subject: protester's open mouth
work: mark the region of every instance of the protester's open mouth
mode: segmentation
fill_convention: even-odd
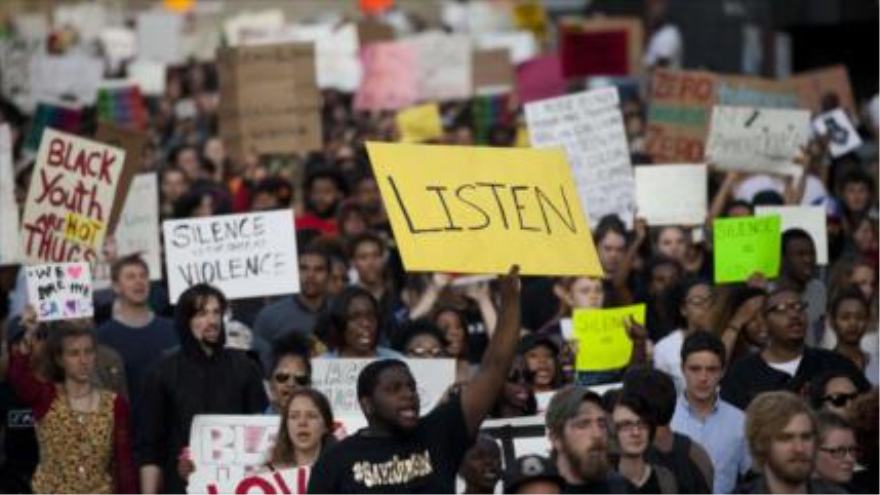
[[[311,433],[306,431],[301,431],[303,432],[298,432],[295,436],[295,438],[301,441],[307,441],[311,439],[312,437]]]
[[[418,420],[418,411],[413,407],[407,407],[409,408],[404,408],[398,411],[398,417],[405,422],[410,422],[408,423],[414,422]]]

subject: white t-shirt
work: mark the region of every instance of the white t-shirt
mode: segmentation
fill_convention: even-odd
[[[800,364],[803,356],[800,356],[794,360],[782,363],[767,363],[770,367],[790,375],[791,376],[795,375]]]
[[[767,190],[771,190],[775,191],[781,195],[784,195],[786,183],[784,179],[778,177],[765,174],[758,174],[748,178],[738,185],[734,192],[735,199],[739,200],[743,200],[751,203],[756,195],[760,192]],[[808,176],[804,193],[801,203],[803,205],[809,205],[820,204],[828,195],[827,190],[819,178],[811,174]]]
[[[685,332],[681,329],[677,329],[658,341],[654,347],[653,358],[654,367],[672,376],[677,390],[680,394],[684,389],[685,383],[681,366],[681,349],[683,345]]]

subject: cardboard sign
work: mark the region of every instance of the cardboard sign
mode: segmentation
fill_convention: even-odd
[[[470,39],[464,35],[451,35],[435,32],[429,32],[404,41],[414,48],[418,100],[423,101],[436,101],[457,100],[471,98],[473,91],[472,87],[471,60],[472,49]]]
[[[617,88],[609,87],[533,103],[526,104],[525,113],[532,147],[540,148],[560,147],[564,149],[574,177],[581,203],[592,219],[597,220],[609,214],[616,214],[628,225],[632,225],[635,208],[635,191],[629,149],[619,105]]]
[[[357,398],[357,383],[360,372],[374,359],[330,359],[318,358],[312,360],[312,377],[313,387],[323,393],[329,399],[335,418],[341,421],[349,435],[367,424]],[[455,359],[405,359],[416,382],[420,401],[420,410],[422,417],[431,411],[455,381]]]
[[[543,150],[367,143],[370,159],[407,271],[433,271],[482,274],[506,273],[512,264],[518,264],[525,275],[601,275],[602,271],[595,251],[586,216],[580,207],[569,168],[561,150]]]
[[[24,212],[22,243],[25,257],[31,262],[97,261],[99,251],[110,226],[110,216],[125,158],[124,150],[50,129],[46,129],[36,158],[34,174],[30,186]]]
[[[603,309],[574,309],[573,316],[573,323],[574,335],[578,342],[578,352],[576,360],[576,371],[604,371],[620,369],[629,364],[634,344],[627,334],[625,324],[630,318],[641,325],[645,325],[646,311],[645,303],[622,307]]]
[[[417,63],[415,49],[411,44],[399,42],[382,42],[363,47],[361,51],[361,58],[363,69],[363,79],[355,98],[355,109],[360,110],[398,110],[411,106],[417,101],[418,93]]]
[[[566,21],[561,23],[559,27],[560,45],[559,50],[563,73],[567,78],[598,76],[625,76],[638,74],[641,65],[644,37],[642,20],[635,18],[602,18],[580,22]]]
[[[514,72],[509,50],[502,48],[496,49],[474,51],[472,59],[472,73],[474,94],[480,96],[493,95],[510,92],[514,85]]]
[[[9,124],[0,124],[0,232],[4,232],[0,237],[0,265],[18,264],[22,261],[22,257],[19,237],[20,233],[19,220],[19,208],[15,198],[15,178],[12,139]]]
[[[562,73],[560,61],[556,53],[537,57],[521,64],[516,68],[517,86],[517,92],[519,100],[522,104],[544,99],[556,97],[565,94],[567,87],[567,83]]]
[[[274,494],[305,494],[310,468],[297,468],[268,471],[267,462],[276,441],[280,420],[279,416],[251,415],[197,415],[192,422],[189,446],[195,469],[188,480],[187,493]]]
[[[302,154],[322,149],[322,134],[319,93],[316,82],[314,48],[312,44],[290,43],[286,44],[238,47],[221,51],[218,56],[218,68],[220,75],[220,134],[233,157],[243,157],[246,153],[266,154]]]
[[[684,165],[647,165],[634,167],[634,173],[638,215],[644,218],[650,226],[675,225],[699,225],[705,222],[707,215],[708,193],[708,183],[707,166],[700,164],[686,164]]]
[[[716,219],[713,224],[714,246],[714,270],[716,283],[742,282],[747,280],[755,273],[760,273],[770,280],[779,275],[781,252],[781,218],[777,215],[757,217],[727,218]]]
[[[805,230],[811,237],[815,246],[817,263],[823,265],[828,265],[828,246],[826,212],[825,206],[756,206],[755,211],[755,216],[778,215],[781,219],[781,232],[796,228]]]
[[[782,110],[758,108],[717,106],[713,108],[710,130],[706,144],[706,160],[724,170],[739,170],[751,172],[786,173],[792,169],[792,162],[809,139],[809,112],[805,110]]]
[[[401,135],[401,141],[410,143],[423,142],[443,137],[443,128],[438,105],[436,103],[422,105],[410,108],[400,112],[396,115],[395,120]]]
[[[290,209],[257,213],[215,216],[211,217],[164,221],[163,228],[170,301],[174,304],[182,292],[195,283],[207,283],[219,287],[229,299],[288,294],[299,292],[298,256],[293,226],[293,213]]]
[[[362,20],[357,23],[357,30],[358,38],[361,48],[374,43],[394,41],[395,37],[395,32],[393,27],[375,18],[368,18]]]
[[[791,83],[751,77],[722,75],[704,71],[681,71],[657,68],[653,73],[646,133],[645,150],[653,159],[655,163],[695,163],[704,161],[704,148],[713,105],[779,108],[796,108],[800,105]]]
[[[247,37],[263,33],[275,31],[283,27],[285,22],[284,12],[280,9],[269,9],[258,11],[247,11],[241,12],[227,19],[223,24],[223,34],[230,47],[240,46]]]
[[[858,113],[852,91],[850,80],[846,66],[841,64],[817,69],[796,74],[787,81],[793,85],[802,107],[810,109],[814,114],[822,113],[822,100],[827,94],[836,96],[841,106],[851,115],[857,115]]]
[[[110,233],[114,232],[126,201],[127,195],[133,179],[142,170],[145,154],[147,153],[148,139],[145,133],[135,131],[99,122],[95,138],[98,141],[125,150],[125,159],[122,171],[119,178],[116,194],[110,216]],[[148,209],[150,203],[146,203]]]
[[[92,281],[89,265],[83,262],[73,263],[43,264],[26,266],[26,274],[29,299],[36,311],[38,321],[50,321],[90,317],[94,314]]]
[[[848,153],[858,148],[862,145],[862,141],[858,133],[850,120],[842,109],[837,109],[818,116],[813,121],[813,128],[818,135],[823,136],[827,135],[829,139],[829,150],[832,156],[836,158]]]

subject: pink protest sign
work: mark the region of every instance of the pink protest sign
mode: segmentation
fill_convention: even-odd
[[[418,87],[416,69],[416,52],[410,44],[395,42],[381,42],[362,47],[361,56],[363,71],[363,78],[355,99],[355,109],[360,110],[397,110],[414,105],[417,99]]]
[[[534,58],[521,64],[517,68],[517,90],[521,104],[563,95],[566,91],[566,81],[562,73],[561,65],[557,53]]]

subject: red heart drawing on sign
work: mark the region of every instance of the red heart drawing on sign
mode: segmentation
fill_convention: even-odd
[[[67,275],[75,279],[80,277],[82,271],[82,267],[77,265],[78,266],[71,266],[67,268]]]

